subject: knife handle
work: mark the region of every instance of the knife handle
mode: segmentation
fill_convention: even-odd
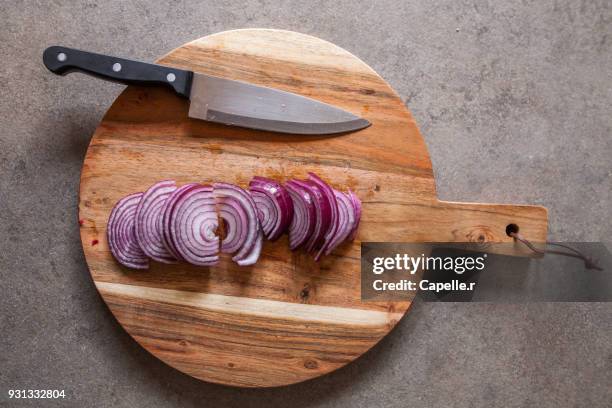
[[[52,46],[43,51],[43,63],[53,73],[63,75],[77,71],[106,80],[128,85],[151,86],[166,86],[172,88],[177,94],[189,98],[193,73],[189,71],[103,55],[60,46]]]

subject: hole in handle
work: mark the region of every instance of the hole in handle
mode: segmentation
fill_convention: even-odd
[[[519,227],[517,224],[511,223],[506,226],[506,235],[512,237],[512,234],[515,234],[519,232]]]

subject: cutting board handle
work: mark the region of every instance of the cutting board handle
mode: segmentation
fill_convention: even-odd
[[[541,206],[504,204],[472,203],[438,201],[435,213],[438,218],[436,222],[448,224],[450,231],[449,239],[455,242],[473,242],[480,243],[499,242],[514,243],[514,246],[504,246],[504,254],[510,249],[510,253],[517,255],[532,255],[530,251],[521,243],[515,242],[513,238],[508,235],[509,231],[520,232],[523,237],[535,243],[546,243],[548,218],[547,209]]]

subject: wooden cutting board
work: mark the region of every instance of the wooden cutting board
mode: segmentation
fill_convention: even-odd
[[[371,121],[372,126],[362,131],[334,137],[299,137],[228,127],[187,118],[188,102],[163,89],[128,87],[112,105],[93,136],[82,169],[79,206],[83,249],[96,287],[122,326],[146,350],[176,369],[205,381],[247,387],[264,387],[291,384],[325,374],[351,362],[373,346],[393,328],[410,306],[409,302],[364,303],[360,299],[360,241],[426,242],[431,241],[511,242],[504,232],[508,223],[516,223],[526,238],[544,242],[547,231],[547,213],[544,207],[441,202],[436,198],[434,177],[426,146],[410,113],[390,86],[362,61],[345,50],[320,39],[298,33],[275,30],[249,29],[219,33],[188,43],[158,60],[162,64],[283,89],[337,105]],[[105,228],[114,202],[129,193],[138,192],[165,178],[180,182],[225,180],[245,187],[253,174],[280,179],[303,178],[311,170],[339,189],[352,188],[363,201],[363,215],[357,241],[345,244],[318,264],[301,251],[290,253],[286,238],[265,244],[260,262],[253,267],[239,267],[225,259],[216,268],[153,264],[148,271],[127,270],[116,263],[109,251]]]

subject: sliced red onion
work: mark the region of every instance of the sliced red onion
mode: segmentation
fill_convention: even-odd
[[[176,258],[167,250],[162,238],[162,212],[166,201],[171,194],[177,189],[175,181],[171,180],[166,180],[157,183],[150,187],[143,195],[137,209],[135,231],[137,242],[144,253],[153,260],[164,263],[172,263],[176,262]]]
[[[309,180],[317,185],[322,192],[326,200],[328,201],[330,209],[330,222],[324,236],[324,242],[315,256],[315,260],[317,262],[330,245],[336,234],[338,227],[338,206],[335,195],[334,190],[326,183],[315,174],[310,172],[309,175]]]
[[[227,183],[214,183],[214,194],[219,212],[219,216],[223,219],[226,230],[226,235],[221,250],[228,253],[236,253],[232,259],[237,263],[241,265],[247,265],[256,262],[259,255],[255,256],[255,261],[252,260],[260,229],[255,202],[248,192],[237,186]]]
[[[161,181],[152,186],[144,193],[133,194],[119,201],[112,211],[108,225],[108,240],[111,251],[119,263],[131,268],[147,269],[150,259],[168,263],[183,260],[195,265],[214,265],[219,261],[219,251],[233,254],[233,260],[240,265],[253,265],[259,259],[262,249],[264,236],[271,240],[277,239],[289,228],[289,243],[292,250],[304,245],[318,259],[324,254],[328,255],[344,241],[355,238],[361,216],[361,202],[351,190],[345,194],[333,189],[315,174],[309,173],[309,180],[290,180],[284,187],[274,180],[262,177],[254,177],[249,184],[250,193],[235,185],[224,183],[216,183],[212,186],[193,183],[177,188],[173,180]],[[223,240],[218,235],[220,220],[225,230]]]
[[[198,185],[198,183],[190,183],[182,186],[175,190],[167,199],[162,210],[162,218],[161,222],[162,226],[162,242],[168,252],[177,260],[184,260],[176,248],[171,231],[171,222],[175,207],[177,202],[186,191]]]
[[[346,240],[351,232],[353,231],[355,222],[355,213],[353,205],[348,195],[338,191],[334,190],[334,193],[338,207],[338,227],[334,236],[325,249],[325,255],[329,255],[332,251]]]
[[[355,222],[352,230],[348,238],[351,241],[355,239],[357,234],[359,224],[361,219],[362,207],[361,202],[357,196],[349,189],[347,194],[353,206],[354,212]]]
[[[256,205],[261,227],[267,239],[273,241],[278,239],[285,231],[288,227],[293,217],[293,203],[288,193],[284,187],[276,181],[267,178],[255,176],[251,181],[249,185],[249,191]]]
[[[185,261],[194,265],[208,266],[217,264],[219,259],[219,238],[216,234],[218,227],[218,219],[215,207],[215,203],[212,186],[207,185],[196,185],[184,190],[175,203],[170,219],[170,234],[177,251]]]
[[[315,208],[315,223],[313,232],[306,243],[306,250],[309,252],[319,249],[323,243],[325,234],[329,227],[331,220],[331,211],[329,202],[317,185],[311,181],[291,180],[288,183],[298,186],[307,191],[310,195]]]
[[[294,250],[305,244],[308,239],[313,233],[316,220],[316,210],[309,192],[298,185],[288,182],[285,186],[288,193],[292,201],[294,212],[289,228],[289,241],[290,249]]]
[[[138,244],[135,233],[135,224],[137,208],[143,194],[141,193],[136,193],[127,196],[117,202],[110,215],[107,227],[107,237],[111,252],[117,261],[121,264],[129,268],[140,269],[147,269],[149,265],[149,260]]]

